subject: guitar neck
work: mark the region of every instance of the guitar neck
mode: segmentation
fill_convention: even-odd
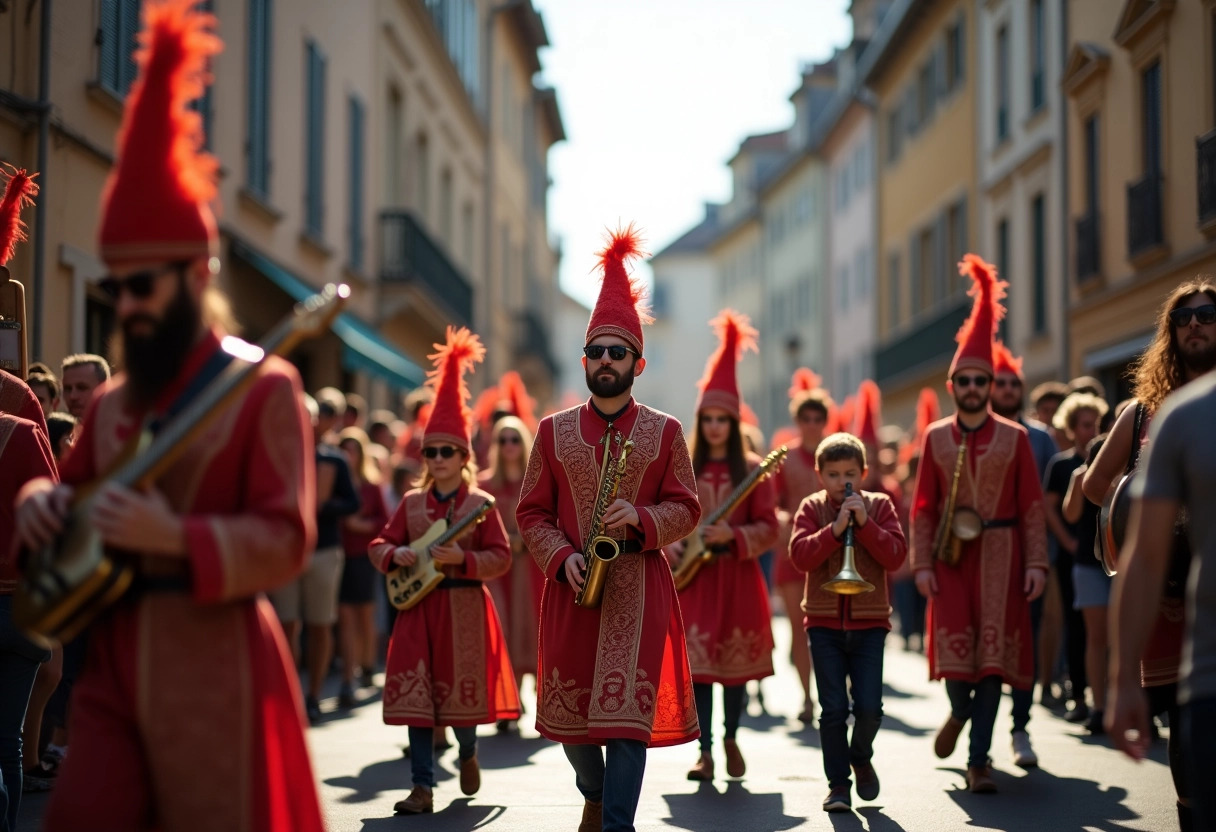
[[[725,502],[709,515],[705,525],[715,525],[734,512],[758,484],[767,471],[763,464],[752,470],[730,494]]]
[[[453,525],[434,542],[432,546],[442,546],[457,539],[483,518],[493,506],[493,502],[487,501]]]

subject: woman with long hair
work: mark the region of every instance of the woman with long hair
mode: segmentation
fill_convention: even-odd
[[[500,418],[493,427],[488,453],[489,467],[479,475],[479,486],[495,497],[497,508],[504,521],[512,553],[512,567],[508,573],[490,582],[488,586],[503,624],[517,682],[526,674],[536,675],[537,669],[538,624],[544,576],[524,547],[515,516],[524,475],[532,447],[533,435],[522,418],[508,415]],[[498,725],[500,731],[508,730],[512,722],[503,719]]]
[[[702,541],[714,556],[679,594],[700,727],[700,758],[688,773],[689,780],[712,781],[715,763],[712,756],[713,684],[723,686],[724,744],[728,776],[741,778],[747,769],[735,737],[743,710],[746,682],[772,675],[773,639],[767,589],[757,558],[775,544],[777,537],[776,495],[770,481],[762,480],[734,511],[717,523],[701,528]],[[713,323],[721,342],[703,377],[697,409],[697,426],[691,442],[691,454],[704,518],[710,516],[761,461],[758,456],[746,452],[740,422],[741,403],[735,366],[745,348],[755,348],[756,332],[745,317],[726,309]],[[683,555],[682,547],[676,546],[672,553]]]
[[[370,441],[364,431],[356,427],[349,427],[340,432],[339,447],[346,456],[361,503],[360,511],[343,519],[342,537],[345,559],[339,591],[339,650],[342,661],[342,683],[339,694],[339,708],[355,707],[354,683],[356,666],[361,670],[360,686],[366,688],[374,687],[374,674],[377,661],[377,635],[374,620],[376,596],[382,581],[368,557],[368,545],[389,519],[381,485],[381,470],[369,451]]]

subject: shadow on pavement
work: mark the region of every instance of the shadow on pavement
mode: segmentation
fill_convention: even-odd
[[[551,741],[542,737],[523,738],[517,733],[506,733],[478,738],[477,748],[478,761],[482,769],[502,769],[534,764],[531,759],[539,750],[555,745]]]
[[[786,815],[783,806],[783,797],[781,793],[751,794],[741,781],[728,781],[723,792],[718,791],[712,783],[700,783],[695,793],[664,795],[671,816],[662,820],[673,827],[701,832],[736,832],[747,829],[783,830],[793,829],[808,819]]]
[[[394,816],[362,819],[362,832],[385,832],[389,830],[399,830],[407,826],[412,830],[430,830],[430,832],[470,832],[487,826],[504,815],[507,807],[494,805],[472,805],[473,798],[462,797],[432,814],[405,816]]]
[[[867,805],[855,810],[866,819],[868,832],[906,832],[905,828],[900,824],[884,814],[881,806]]]
[[[883,684],[883,699],[924,699],[923,695],[915,693],[906,692],[892,686],[885,681]]]
[[[886,730],[895,731],[913,737],[922,737],[934,732],[935,729],[922,728],[911,726],[891,714],[884,711],[880,728],[880,730]]]
[[[394,791],[408,792],[411,782],[409,762],[399,758],[377,761],[369,765],[356,775],[346,775],[325,780],[325,784],[352,790],[340,798],[340,802],[351,804],[369,802],[378,798],[382,793]],[[436,769],[436,774],[441,775],[441,769]]]
[[[800,745],[808,747],[817,748],[821,747],[819,731],[813,726],[809,724],[801,724],[798,728],[788,732],[789,737],[798,741]]]
[[[968,826],[979,829],[1018,830],[1037,828],[1066,829],[1124,830],[1122,823],[1140,818],[1138,814],[1123,804],[1129,794],[1125,788],[1111,786],[1104,790],[1093,780],[1058,776],[1042,769],[1031,769],[1024,777],[997,770],[992,771],[998,790],[996,794],[973,795],[966,789],[965,774],[961,768],[941,767],[941,771],[950,771],[958,774],[958,787],[945,793],[969,816]]]

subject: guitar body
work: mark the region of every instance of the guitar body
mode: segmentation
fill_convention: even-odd
[[[681,591],[691,584],[702,566],[712,558],[712,554],[708,550],[703,540],[700,528],[698,528],[684,540],[684,551],[674,573],[675,584],[677,591]]]
[[[442,518],[433,523],[423,536],[409,545],[416,554],[416,561],[411,567],[400,566],[387,573],[386,579],[390,603],[399,610],[408,610],[416,605],[437,586],[446,577],[436,567],[429,551],[430,547],[446,534],[448,527],[447,521]]]
[[[1114,489],[1110,492],[1099,513],[1098,530],[1098,541],[1101,565],[1108,576],[1114,576],[1117,572],[1117,564],[1119,552],[1123,545],[1131,506],[1131,485],[1136,474],[1135,470],[1122,477]]]

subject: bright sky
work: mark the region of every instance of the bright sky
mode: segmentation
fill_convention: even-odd
[[[703,218],[703,201],[728,201],[732,187],[726,163],[745,136],[789,127],[794,117],[789,98],[799,81],[802,63],[825,60],[852,35],[845,0],[533,0],[543,15],[552,46],[542,54],[543,82],[556,87],[568,140],[551,150],[550,228],[563,242],[561,284],[566,291],[590,305],[599,286],[591,270],[606,227],[634,220],[644,228],[649,251],[656,252]],[[640,270],[649,279],[648,266]]]

